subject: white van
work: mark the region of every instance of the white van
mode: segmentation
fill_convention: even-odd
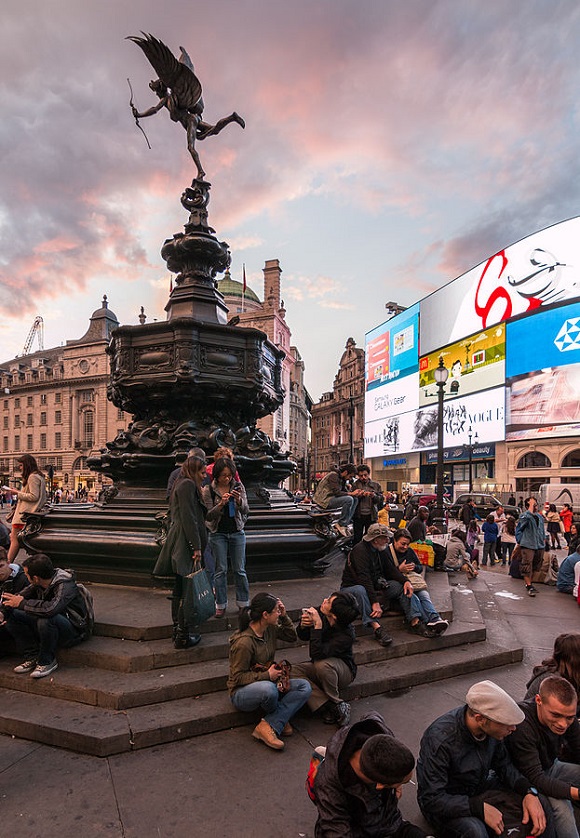
[[[571,484],[557,483],[548,483],[541,485],[537,494],[539,510],[542,510],[545,503],[555,504],[559,512],[564,503],[569,503],[576,513],[580,512],[580,483]]]

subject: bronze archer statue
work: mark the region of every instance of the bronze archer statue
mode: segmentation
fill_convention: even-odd
[[[128,38],[140,47],[158,75],[157,79],[150,82],[149,86],[159,98],[159,103],[140,113],[132,104],[133,115],[136,120],[157,114],[164,106],[168,110],[172,120],[179,123],[185,128],[187,135],[187,146],[197,168],[198,179],[202,180],[205,176],[198,153],[195,146],[196,140],[202,140],[210,136],[217,135],[228,123],[236,122],[245,129],[245,121],[235,112],[219,121],[214,125],[203,121],[202,116],[204,105],[201,85],[195,74],[192,62],[184,48],[180,46],[181,54],[179,61],[164,43],[149,34],[143,33],[143,37],[129,36]]]

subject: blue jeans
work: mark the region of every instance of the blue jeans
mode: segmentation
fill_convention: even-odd
[[[36,659],[39,665],[50,664],[55,659],[58,646],[70,647],[81,641],[82,635],[64,615],[60,614],[45,618],[33,616],[19,609],[13,609],[10,614],[5,628],[13,637],[18,651],[27,659]]]
[[[251,684],[236,689],[230,699],[237,710],[245,712],[261,709],[265,712],[264,719],[279,736],[286,724],[309,699],[312,689],[308,681],[304,679],[290,679],[291,689],[284,695],[280,694],[275,683],[271,681],[257,681]]]
[[[573,806],[569,799],[560,799],[548,797],[552,810],[557,833],[558,836],[566,836],[566,838],[580,838],[576,825]],[[552,778],[556,778],[571,785],[576,787],[580,786],[580,766],[576,764],[566,763],[556,759],[552,766],[546,773]]]
[[[216,608],[225,608],[228,602],[227,593],[227,582],[228,560],[233,571],[236,591],[236,603],[240,608],[249,605],[250,598],[249,593],[249,585],[245,567],[245,549],[246,539],[244,531],[230,533],[209,533],[209,541],[215,562],[214,582],[216,601]]]
[[[425,623],[433,620],[442,619],[432,603],[427,589],[419,591],[415,591],[414,594],[418,599],[422,613],[421,618]]]
[[[373,620],[370,616],[372,608],[366,589],[361,585],[356,585],[349,587],[341,587],[341,590],[352,594],[355,598],[360,612],[363,626],[370,628],[372,627]]]
[[[403,585],[399,582],[395,580],[388,580],[388,587],[380,591],[380,597],[379,601],[384,602],[387,608],[390,602],[397,602],[401,608],[405,616],[406,621],[410,623],[414,618],[423,619],[423,611],[417,595],[414,593],[410,598],[405,595],[403,591]]]
[[[346,526],[351,523],[358,500],[354,497],[348,495],[331,497],[328,502],[326,509],[329,510],[341,509],[341,514],[337,522],[341,526]]]

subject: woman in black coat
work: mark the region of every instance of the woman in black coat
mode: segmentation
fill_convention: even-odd
[[[206,508],[201,499],[201,485],[206,473],[205,460],[191,455],[182,465],[181,472],[172,487],[170,498],[170,515],[171,521],[166,541],[162,548],[153,572],[157,576],[165,576],[175,573],[175,581],[172,599],[173,638],[175,648],[188,648],[198,644],[201,639],[197,626],[187,625],[184,618],[183,607],[183,577],[192,573],[194,562],[200,562],[207,543],[207,532],[205,522]]]

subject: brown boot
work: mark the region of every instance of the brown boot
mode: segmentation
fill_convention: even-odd
[[[289,722],[287,722],[284,727],[281,733],[281,736],[288,737],[293,735],[294,731],[292,727]]]
[[[253,737],[263,742],[269,747],[276,750],[280,750],[284,749],[284,742],[279,739],[273,729],[265,720],[261,720],[254,730],[252,734]]]

